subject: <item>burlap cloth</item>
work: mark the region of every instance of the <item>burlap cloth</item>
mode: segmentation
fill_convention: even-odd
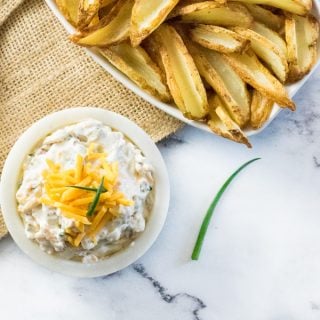
[[[128,117],[134,121],[150,134],[154,141],[158,141],[178,129],[182,124],[149,104],[128,90],[109,75],[79,48],[68,41],[66,32],[42,0],[0,0],[0,114],[0,173],[9,150],[21,133],[35,121],[51,112],[73,106],[97,106],[115,111]],[[0,239],[7,233],[1,214],[0,215]]]

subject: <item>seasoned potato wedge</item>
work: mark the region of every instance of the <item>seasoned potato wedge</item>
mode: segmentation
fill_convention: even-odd
[[[216,92],[222,100],[228,110],[231,117],[240,127],[244,127],[250,120],[250,97],[246,85],[220,53],[199,46],[190,42],[186,41],[187,46],[194,59],[197,67],[201,75],[210,85]]]
[[[92,46],[105,47],[110,45],[119,43],[129,38],[130,25],[131,13],[134,2],[134,0],[119,0],[114,6],[109,13],[104,19],[104,23],[98,29],[88,33],[84,32],[76,34],[70,37],[72,41],[80,45],[87,46]]]
[[[245,135],[241,129],[232,119],[229,115],[226,109],[224,104],[217,95],[211,95],[208,100],[209,104],[209,114],[208,125],[213,132],[218,135],[236,142],[244,144],[251,148],[251,145],[248,139]]]
[[[136,0],[132,11],[131,22],[130,37],[132,45],[135,46],[139,45],[143,39],[144,39],[151,33],[166,19],[168,15],[175,6],[180,0]]]
[[[265,8],[258,5],[250,4],[245,4],[246,7],[255,20],[256,21],[261,23],[265,25],[273,30],[278,31],[284,26],[284,17],[279,15],[274,14],[273,12]]]
[[[273,7],[282,9],[286,11],[294,13],[300,15],[304,15],[308,13],[311,10],[312,6],[312,0],[232,0],[251,4],[255,4],[268,5]]]
[[[166,74],[166,77],[170,92],[177,106],[187,118],[194,119],[202,119],[207,115],[208,107],[206,92],[199,73],[191,56],[177,31],[171,26],[167,24],[162,24],[151,36],[159,45],[159,51]]]
[[[78,23],[77,25],[79,29],[83,29],[83,28],[88,26],[95,17],[98,17],[98,12],[100,8],[100,0],[81,0],[79,2],[79,6]]]
[[[255,22],[251,25],[251,29],[257,33],[273,42],[286,58],[287,56],[287,47],[286,43],[282,37],[276,32],[269,28],[265,25],[261,23]]]
[[[280,106],[287,107],[295,111],[295,105],[293,101],[289,98],[285,88],[269,71],[266,67],[264,67],[255,54],[251,49],[242,54],[232,53],[224,56],[243,80],[248,83],[257,90],[279,104]]]
[[[125,42],[105,49],[100,49],[101,54],[105,57],[117,68],[143,89],[150,93],[152,95],[165,102],[170,101],[171,97],[167,87],[159,69],[147,54],[144,49],[138,46],[134,48]]]
[[[168,19],[174,18],[179,16],[182,15],[190,14],[196,12],[200,10],[209,9],[214,9],[222,7],[225,7],[226,3],[226,1],[222,2],[217,1],[193,0],[180,0],[179,4],[172,10],[168,17]]]
[[[236,33],[228,29],[217,26],[210,25],[206,25],[198,24],[195,28],[191,29],[190,34],[192,40],[207,48],[218,51],[223,53],[238,52],[242,52],[248,48],[250,43],[247,39]]]
[[[305,75],[310,72],[317,59],[317,43],[319,36],[319,22],[312,16],[303,17],[295,15],[287,15],[285,25],[285,29],[288,52],[288,59],[290,68],[289,81],[292,82],[300,80]]]
[[[160,45],[154,38],[150,37],[146,38],[141,45],[146,51],[151,58],[157,65],[160,69],[164,77],[165,79],[166,77],[166,73],[165,68],[162,61],[161,55],[159,54],[160,50]]]
[[[251,109],[251,117],[250,122],[253,129],[258,129],[262,127],[269,118],[270,115],[274,105],[274,102],[267,97],[262,95],[259,91],[255,90],[254,91],[252,96]]]
[[[288,65],[286,57],[278,48],[274,43],[267,38],[259,34],[252,30],[239,27],[233,29],[242,36],[251,42],[251,46],[253,50],[259,58],[265,62],[282,83],[286,81],[288,73]]]
[[[221,26],[238,26],[249,27],[253,21],[253,19],[248,10],[242,5],[235,3],[220,4],[220,3],[213,1],[206,1],[183,6],[179,6],[175,9],[170,17],[177,17],[178,20],[183,23],[192,23],[211,24]]]
[[[72,25],[77,26],[78,22],[79,6],[79,4],[80,0],[56,0],[56,3],[59,9],[65,17]]]

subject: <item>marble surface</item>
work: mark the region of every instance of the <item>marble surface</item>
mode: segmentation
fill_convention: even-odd
[[[320,109],[320,72],[318,71],[296,97],[298,108],[296,113],[285,111],[261,134],[252,138],[254,148],[250,150],[190,127],[185,128],[159,145],[166,162],[171,179],[172,195],[170,209],[166,225],[154,246],[135,264],[111,276],[88,280],[71,278],[50,272],[35,264],[19,250],[9,236],[0,241],[0,319],[49,320],[63,319],[126,320],[243,320],[309,320],[320,319]],[[216,191],[229,174],[242,163],[259,155],[263,159],[253,164],[242,173],[227,191],[217,209],[206,239],[200,259],[197,263],[189,259],[204,213]]]

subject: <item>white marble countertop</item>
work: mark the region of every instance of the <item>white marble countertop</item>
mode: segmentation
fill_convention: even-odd
[[[320,106],[320,72],[318,71],[296,97],[298,108],[296,113],[285,111],[261,134],[251,139],[254,146],[253,151],[190,127],[185,128],[159,145],[166,162],[171,179],[172,195],[170,209],[166,224],[154,247],[135,264],[111,276],[87,280],[71,278],[50,272],[34,263],[20,251],[9,237],[0,241],[0,319],[49,320],[65,319],[122,320],[244,320],[307,320],[320,319]],[[206,239],[200,259],[197,263],[189,259],[204,214],[212,198],[227,176],[242,163],[256,156],[264,158],[246,169],[227,191],[217,209]]]

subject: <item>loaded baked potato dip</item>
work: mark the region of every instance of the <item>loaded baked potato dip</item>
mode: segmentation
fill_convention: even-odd
[[[63,258],[90,263],[104,258],[132,244],[139,233],[143,232],[152,207],[153,169],[139,149],[120,132],[116,131],[98,121],[90,119],[62,128],[54,132],[41,141],[24,162],[22,170],[21,183],[16,194],[18,206],[18,211],[23,221],[26,235],[40,246],[42,250],[50,254],[55,254]]]

